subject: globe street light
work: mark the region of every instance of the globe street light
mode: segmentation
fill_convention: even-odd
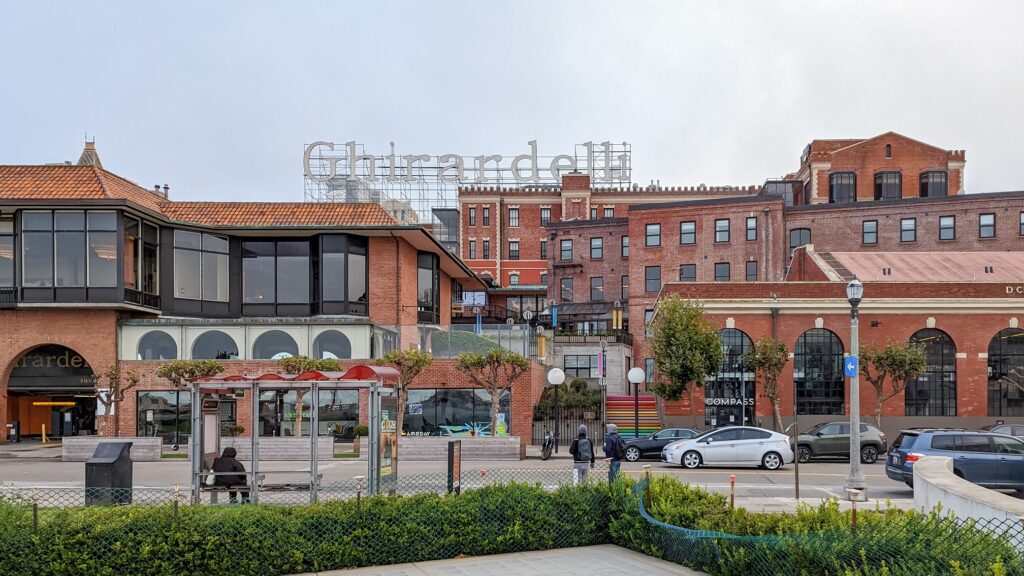
[[[554,451],[558,454],[558,439],[560,422],[559,421],[558,390],[559,386],[565,381],[565,374],[562,369],[555,367],[548,372],[547,378],[550,385],[554,387],[554,401],[555,423],[555,440]]]
[[[646,373],[645,370],[639,367],[634,367],[629,370],[627,374],[627,378],[630,383],[634,385],[635,389],[634,395],[635,405],[635,411],[634,416],[635,420],[634,425],[635,438],[639,438],[639,389],[640,383],[644,381],[646,377]]]
[[[851,307],[851,350],[850,357],[844,360],[844,372],[848,374],[850,379],[850,469],[846,484],[846,493],[851,500],[866,500],[866,481],[861,469],[860,446],[860,434],[859,361],[858,307],[863,297],[864,285],[855,278],[846,285],[846,294]]]

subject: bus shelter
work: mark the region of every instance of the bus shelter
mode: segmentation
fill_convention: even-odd
[[[367,486],[370,493],[375,494],[387,489],[397,481],[397,393],[398,371],[389,367],[358,365],[345,372],[309,371],[294,375],[271,373],[262,374],[200,378],[191,383],[191,413],[190,462],[192,503],[199,503],[205,479],[216,475],[211,472],[213,459],[220,455],[219,397],[249,390],[253,422],[259,419],[259,403],[262,392],[295,391],[304,393],[311,400],[309,446],[309,500],[316,503],[320,480],[318,465],[319,412],[318,401],[320,392],[339,390],[368,391],[368,431]],[[255,425],[250,431],[251,465],[246,471],[247,486],[236,487],[237,491],[248,490],[252,503],[258,503],[264,473],[260,469],[260,435]]]

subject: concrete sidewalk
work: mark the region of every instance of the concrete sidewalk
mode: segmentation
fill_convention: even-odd
[[[761,513],[782,513],[795,514],[800,504],[815,506],[819,505],[826,499],[820,498],[803,498],[799,500],[791,497],[765,497],[737,496],[735,502],[736,508],[744,508],[750,512]],[[857,509],[861,511],[872,511],[878,508],[885,509],[891,506],[903,510],[909,510],[914,508],[914,499],[889,499],[887,500],[870,500],[863,502],[858,502]],[[848,511],[851,507],[851,502],[839,499],[839,510]]]
[[[485,556],[323,572],[317,573],[318,576],[465,576],[476,575],[499,576],[620,576],[624,574],[642,574],[646,576],[703,576],[707,575],[676,564],[657,559],[614,545],[593,546]]]

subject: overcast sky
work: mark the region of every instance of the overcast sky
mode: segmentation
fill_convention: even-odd
[[[85,133],[95,140],[105,167],[145,186],[169,183],[173,199],[302,200],[302,145],[317,140],[358,141],[382,155],[394,140],[401,154],[520,154],[536,138],[541,156],[573,152],[573,144],[589,140],[629,141],[633,148],[634,182],[670,185],[756,184],[796,169],[802,149],[813,138],[871,137],[890,129],[946,149],[967,149],[966,187],[971,192],[1024,189],[1024,32],[1024,2],[908,1],[591,2],[205,2],[0,2],[0,164],[31,164],[78,159]]]

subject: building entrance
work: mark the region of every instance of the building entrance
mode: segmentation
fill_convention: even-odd
[[[8,405],[7,422],[17,424],[22,437],[39,437],[45,431],[48,437],[57,437],[95,434],[98,403],[92,370],[81,355],[66,347],[55,345],[46,345],[30,351],[16,361],[8,383]]]

